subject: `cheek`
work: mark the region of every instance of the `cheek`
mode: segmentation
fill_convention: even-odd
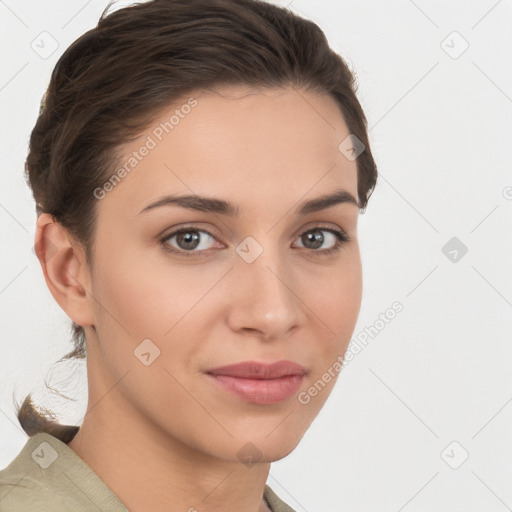
[[[161,298],[155,294],[150,281],[142,268],[122,257],[115,260],[115,264],[103,266],[96,278],[95,289],[96,297],[100,304],[97,308],[97,319],[100,324],[107,325],[112,324],[113,328],[123,332],[125,336],[129,335],[135,339],[140,335],[147,337],[154,331],[155,323],[156,308]]]
[[[161,338],[191,310],[209,288],[211,279],[203,279],[202,272],[197,265],[195,272],[180,271],[176,264],[165,260],[165,256],[157,254],[159,248],[136,250],[133,246],[115,251],[120,255],[115,258],[108,258],[105,250],[102,259],[98,258],[98,271],[95,275],[93,295],[101,305],[96,305],[97,319],[100,323],[115,324],[113,328],[123,331],[124,337],[129,333],[134,340],[154,337]]]
[[[358,248],[346,253],[346,257],[336,266],[325,269],[321,280],[322,286],[315,286],[314,310],[330,329],[339,336],[345,337],[346,333],[354,328],[359,313],[362,296],[362,271]]]
[[[359,253],[356,249],[337,267],[326,268],[326,272],[321,281],[323,286],[315,286],[315,295],[310,298],[307,303],[315,313],[316,319],[314,324],[317,334],[314,338],[314,352],[318,355],[316,371],[322,373],[340,356],[344,354],[352,336],[359,314],[362,296],[362,271]]]

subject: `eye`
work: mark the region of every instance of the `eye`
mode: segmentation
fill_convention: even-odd
[[[178,253],[184,256],[196,256],[203,252],[208,251],[210,242],[216,239],[207,231],[189,226],[175,231],[160,239],[160,243],[165,251],[173,253]],[[173,240],[176,245],[171,244]]]
[[[323,255],[327,255],[339,251],[345,243],[349,242],[350,239],[346,232],[332,228],[316,227],[303,232],[299,237],[299,238],[304,248]],[[328,242],[328,247],[324,249],[320,249],[326,241]],[[327,232],[327,236],[323,235]]]
[[[212,247],[212,242],[216,242],[215,237],[207,231],[193,226],[188,226],[174,231],[161,238],[159,242],[164,251],[186,257],[195,256],[205,256],[209,254]],[[326,255],[334,253],[340,250],[344,244],[350,241],[350,238],[345,231],[318,226],[308,230],[299,235],[300,247],[312,253],[320,255]],[[328,242],[328,248],[321,249],[325,242]],[[327,236],[323,234],[327,232]]]

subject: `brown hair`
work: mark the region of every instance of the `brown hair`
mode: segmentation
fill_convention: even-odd
[[[96,214],[94,190],[106,183],[118,159],[116,152],[122,144],[134,139],[155,119],[159,112],[178,98],[192,91],[224,85],[245,85],[255,87],[276,87],[289,86],[331,95],[339,107],[349,131],[364,144],[365,149],[357,158],[359,208],[364,211],[377,180],[377,169],[369,146],[366,117],[356,96],[356,79],[343,58],[331,50],[324,34],[315,23],[297,16],[287,9],[259,0],[154,0],[120,9],[107,15],[110,3],[101,16],[97,26],[79,37],[64,53],[56,64],[31,137],[25,172],[35,200],[37,214],[47,212],[66,229],[83,248],[91,271]],[[21,405],[16,405],[18,421],[29,436],[41,431],[48,432],[68,442],[80,427],[62,425],[50,420],[36,410],[29,394]],[[84,328],[72,322],[72,339],[75,349],[61,358],[86,358]]]

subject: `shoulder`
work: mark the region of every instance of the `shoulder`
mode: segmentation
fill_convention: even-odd
[[[73,510],[88,511],[108,510],[110,512],[129,512],[118,498],[81,458],[66,443],[50,434],[41,432],[30,437],[18,455],[8,466],[0,471],[0,512],[57,512]],[[269,486],[265,485],[264,496],[272,512],[296,512],[291,507],[281,500]]]
[[[265,485],[264,496],[272,512],[296,512],[290,506],[280,499],[276,493],[267,485]]]
[[[59,495],[52,496],[52,478],[48,478],[52,472],[45,472],[54,460],[56,452],[46,438],[46,434],[36,434],[29,439],[14,460],[5,468],[0,471],[0,511],[9,512],[28,510],[39,511],[41,502],[59,506],[61,501]]]
[[[50,511],[55,512],[72,510],[89,511],[106,510],[118,512],[128,512],[126,508],[113,493],[73,450],[62,441],[48,433],[41,432],[30,437],[18,455],[8,466],[0,471],[0,512],[46,512]]]

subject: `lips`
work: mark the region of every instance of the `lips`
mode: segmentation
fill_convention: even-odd
[[[220,389],[241,400],[255,404],[264,405],[275,404],[289,398],[299,390],[307,372],[304,367],[291,361],[283,360],[271,364],[249,361],[221,367],[210,370],[205,375]]]
[[[216,368],[206,372],[213,375],[221,375],[249,379],[274,379],[287,376],[300,375],[305,375],[308,371],[302,366],[289,360],[282,360],[270,364],[266,363],[261,363],[254,361],[249,361]]]

